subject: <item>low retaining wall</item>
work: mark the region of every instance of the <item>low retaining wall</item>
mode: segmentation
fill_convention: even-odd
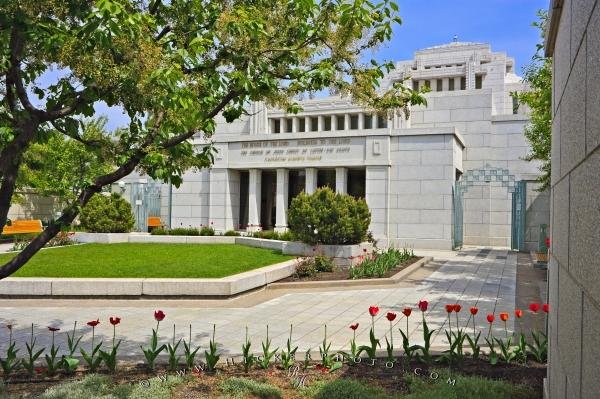
[[[238,236],[168,236],[131,233],[91,233],[77,232],[74,237],[76,241],[87,243],[176,243],[199,244],[236,244],[275,250],[287,255],[304,256],[313,256],[319,254],[332,258],[338,266],[347,267],[360,262],[360,256],[372,254],[373,248],[371,243],[364,243],[353,245],[309,245],[299,242],[272,240],[258,238]]]
[[[197,278],[181,279],[159,278],[20,278],[10,277],[0,281],[0,296],[19,297],[129,297],[154,296],[164,296],[227,297],[264,286],[275,281],[291,276],[295,270],[296,259],[218,279]]]

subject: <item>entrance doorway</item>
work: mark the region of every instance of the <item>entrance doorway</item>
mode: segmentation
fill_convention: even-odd
[[[516,181],[515,176],[510,174],[508,169],[496,168],[488,166],[482,169],[467,171],[461,180],[455,182],[453,190],[453,219],[452,240],[454,249],[460,248],[464,244],[500,246],[509,246],[514,250],[525,250],[525,217],[526,181]],[[467,218],[467,224],[465,227],[465,218]],[[494,238],[494,234],[501,236]],[[479,242],[469,242],[474,240]]]

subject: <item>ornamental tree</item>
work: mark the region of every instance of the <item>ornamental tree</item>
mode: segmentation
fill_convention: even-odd
[[[537,51],[532,58],[533,62],[525,68],[523,80],[528,84],[529,90],[512,94],[519,102],[528,106],[529,110],[530,121],[525,128],[524,135],[530,146],[530,152],[526,155],[525,160],[530,161],[536,160],[541,162],[540,169],[541,174],[536,181],[540,183],[539,192],[550,188],[551,172],[551,141],[552,119],[552,59],[544,56],[544,49],[543,45],[547,15],[546,11],[538,11],[539,21],[532,24],[540,29],[542,42],[537,45]]]
[[[0,279],[17,270],[60,230],[70,224],[93,195],[137,169],[153,178],[179,185],[185,169],[207,167],[212,163],[214,150],[210,143],[216,116],[221,114],[227,122],[240,118],[251,101],[262,101],[293,113],[300,109],[294,97],[329,88],[374,111],[407,113],[409,104],[424,104],[423,96],[399,82],[383,92],[378,85],[379,79],[393,67],[392,63],[363,59],[365,52],[390,39],[394,25],[400,23],[397,4],[392,1],[342,0],[172,0],[168,1],[110,0],[83,1],[65,0],[22,0],[0,3],[0,227],[4,226],[25,152],[34,144],[44,140],[54,130],[85,145],[88,151],[102,153],[114,167],[110,172],[96,175],[79,188],[76,196],[66,204],[60,217],[52,223],[20,253],[0,268]],[[123,108],[130,120],[126,129],[92,138],[82,135],[81,118],[93,116],[95,102]],[[50,76],[56,77],[49,85],[40,82]]]

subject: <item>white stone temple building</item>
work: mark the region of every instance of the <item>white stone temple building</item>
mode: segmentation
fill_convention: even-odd
[[[212,169],[186,173],[182,186],[177,189],[163,185],[161,217],[170,227],[211,225],[218,231],[267,229],[284,230],[287,226],[287,210],[292,198],[303,190],[310,193],[326,185],[339,192],[365,198],[372,213],[371,232],[382,244],[447,249],[468,244],[522,248],[537,248],[540,225],[549,223],[549,203],[547,195],[534,191],[539,164],[522,160],[529,150],[522,131],[528,120],[526,110],[518,107],[509,93],[525,89],[514,69],[514,60],[501,52],[493,52],[488,44],[454,42],[417,51],[413,60],[396,62],[396,69],[382,81],[383,88],[406,77],[413,87],[430,86],[426,105],[412,107],[409,119],[396,116],[389,120],[351,103],[349,99],[332,96],[302,101],[303,111],[294,116],[258,103],[252,105],[248,116],[229,124],[220,119],[213,139],[218,154]]]

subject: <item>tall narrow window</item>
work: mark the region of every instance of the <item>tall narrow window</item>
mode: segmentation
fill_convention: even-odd
[[[310,120],[310,130],[311,132],[315,132],[318,131],[318,117],[311,117]]]
[[[364,129],[372,129],[373,127],[373,118],[371,114],[364,114],[364,120],[363,118],[364,124]]]
[[[460,89],[462,90],[466,90],[466,77],[461,77],[461,85]]]
[[[357,114],[354,114],[350,115],[350,129],[353,130],[357,130],[358,128],[358,116]]]
[[[377,118],[377,127],[380,128],[387,128],[387,117],[384,115],[378,115]]]
[[[345,128],[345,115],[339,115],[335,117],[337,118],[336,123],[337,121],[336,126],[337,130],[344,130]]]
[[[324,116],[323,119],[323,130],[326,131],[331,131],[331,116]]]
[[[442,79],[437,79],[436,84],[437,88],[436,86],[436,91],[442,91],[443,85]]]
[[[306,130],[306,121],[304,117],[299,117],[298,120],[298,132],[305,132]]]
[[[281,127],[280,120],[278,119],[273,118],[272,120],[271,118],[271,133],[280,133],[281,131]]]
[[[482,82],[483,76],[481,75],[476,75],[475,80],[475,88],[477,89],[481,89],[482,87]]]
[[[288,118],[284,121],[286,121],[286,130],[284,130],[288,133],[291,133],[293,129],[293,120],[292,118]]]
[[[452,77],[450,78],[449,79],[449,91],[453,91],[455,90],[454,83],[454,78]]]
[[[519,107],[519,103],[517,98],[513,96],[512,99],[512,113],[516,115],[517,114],[518,114]]]

